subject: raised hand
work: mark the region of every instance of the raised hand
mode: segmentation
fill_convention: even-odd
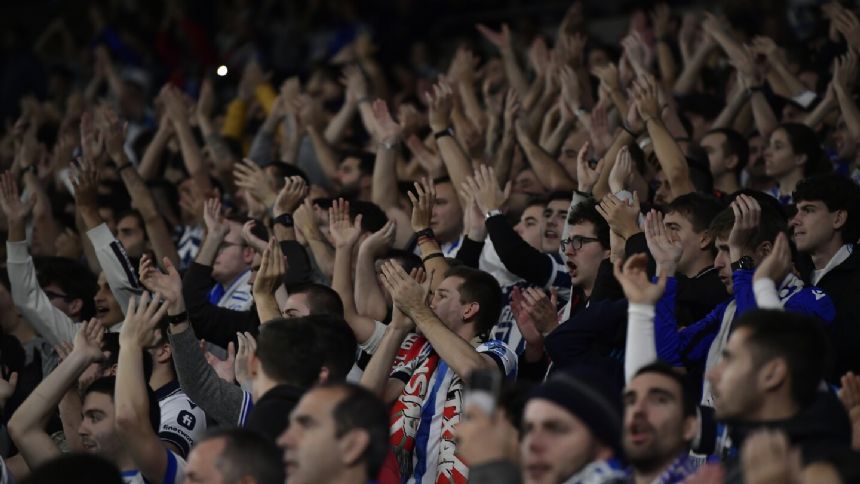
[[[580,108],[581,103],[580,98],[580,84],[574,71],[571,67],[566,65],[560,69],[561,92],[561,96],[565,103],[569,106],[571,110],[575,111]]]
[[[389,220],[380,230],[372,233],[361,242],[360,246],[360,250],[366,252],[374,257],[383,255],[388,250],[392,247],[396,233],[396,225],[393,220]]]
[[[93,166],[102,166],[106,155],[105,150],[105,139],[104,134],[96,129],[92,113],[86,110],[81,117],[80,128],[82,157],[82,161]]]
[[[592,74],[599,79],[600,83],[606,87],[611,92],[620,91],[621,87],[619,75],[617,66],[613,63],[608,63],[601,66],[595,66],[592,70]]]
[[[624,202],[612,193],[605,195],[601,201],[596,207],[601,216],[606,220],[613,232],[626,239],[639,232],[638,220],[640,208],[640,204],[637,192],[633,192],[633,200]]]
[[[79,209],[84,209],[97,210],[98,206],[97,197],[98,199],[98,186],[100,175],[99,169],[95,165],[82,162],[80,167],[73,178],[72,182],[76,204]]]
[[[603,159],[592,165],[588,158],[588,154],[590,147],[590,142],[585,142],[580,149],[577,155],[577,175],[578,191],[585,193],[591,193],[601,174],[603,167]]]
[[[361,223],[362,215],[360,214],[355,217],[355,221],[351,223],[349,209],[349,202],[341,198],[333,201],[332,205],[329,209],[329,220],[330,234],[336,248],[348,248],[350,249],[354,246],[362,232]]]
[[[23,223],[32,211],[35,204],[35,197],[31,195],[26,201],[22,201],[19,196],[18,187],[15,178],[11,171],[5,171],[0,177],[0,207],[6,216],[7,220],[11,223]]]
[[[652,119],[660,119],[659,95],[655,79],[650,75],[640,75],[635,82],[634,93],[634,98],[638,113],[645,124]]]
[[[273,208],[273,213],[275,217],[285,214],[293,214],[305,198],[309,190],[307,184],[302,177],[298,176],[285,178],[285,184],[276,197]]]
[[[104,360],[106,356],[102,350],[102,343],[105,330],[99,323],[95,317],[80,326],[73,340],[73,348],[72,352],[80,355],[90,362],[96,362]]]
[[[468,177],[464,184],[467,186],[465,188],[473,194],[475,200],[483,214],[487,214],[491,211],[501,209],[505,204],[510,195],[511,189],[511,183],[507,182],[504,192],[499,186],[494,169],[485,165],[480,165],[475,171],[473,176]]]
[[[506,23],[502,24],[500,31],[495,31],[483,24],[476,24],[476,29],[481,33],[483,37],[496,47],[503,51],[512,48],[511,39],[511,35],[509,27]]]
[[[408,192],[408,196],[413,206],[411,218],[411,224],[414,231],[418,232],[430,227],[431,219],[436,196],[435,187],[432,180],[424,179],[419,182],[414,183],[415,193]]]
[[[454,94],[453,89],[449,83],[444,80],[441,80],[433,86],[433,92],[428,92],[424,94],[428,105],[428,119],[431,129],[435,132],[441,131],[449,127],[451,114],[454,102]]]
[[[164,257],[162,262],[164,266],[166,273],[162,273],[153,263],[154,262],[145,253],[141,258],[139,266],[139,278],[144,287],[151,292],[159,294],[169,303],[168,311],[174,315],[181,313],[184,309],[184,301],[182,293],[182,282],[181,277],[176,269],[167,257]]]
[[[237,333],[238,349],[235,356],[235,366],[234,371],[235,379],[244,390],[250,392],[252,379],[250,367],[251,361],[255,355],[257,346],[254,336],[247,332],[241,333]]]
[[[664,223],[662,214],[652,209],[647,215],[645,221],[645,234],[648,247],[656,262],[658,272],[670,275],[674,275],[677,269],[677,265],[680,260],[682,253],[682,248],[679,242],[672,241],[667,232]]]
[[[221,203],[219,199],[215,198],[210,198],[204,202],[204,222],[207,229],[207,233],[217,237],[225,237],[229,231],[229,226],[226,220],[221,213]]]
[[[750,247],[752,239],[757,231],[760,223],[761,209],[759,202],[754,198],[747,195],[741,194],[730,204],[734,214],[734,223],[728,239],[731,258],[731,262],[735,262],[741,257],[745,255],[750,255],[754,247]]]
[[[650,282],[647,272],[648,257],[644,254],[639,253],[630,257],[625,261],[617,260],[614,266],[613,271],[629,302],[639,304],[655,305],[663,294],[668,276],[665,271],[661,273],[656,284]]]
[[[261,253],[267,248],[267,242],[259,238],[253,234],[253,230],[257,223],[254,219],[249,220],[243,225],[241,234],[242,238],[248,246],[252,247],[256,252]]]
[[[101,136],[104,141],[104,147],[107,154],[114,163],[120,163],[124,158],[124,146],[127,128],[127,123],[122,123],[116,113],[110,108],[106,108],[102,110],[104,122],[99,131]]]
[[[207,362],[221,379],[233,384],[236,380],[235,373],[235,368],[236,352],[234,343],[232,341],[228,343],[227,352],[227,358],[222,360],[207,350],[207,345],[205,340],[200,340],[200,348]]]
[[[439,154],[431,151],[417,135],[413,134],[407,139],[406,144],[410,151],[427,173],[432,174],[436,174],[442,171],[443,167],[443,162]]]
[[[800,452],[792,449],[788,437],[780,430],[761,430],[754,433],[745,440],[741,450],[741,464],[743,471],[744,481],[751,484],[784,483],[799,483],[801,472]]]
[[[214,87],[211,79],[207,77],[202,82],[198,99],[196,106],[196,114],[198,117],[209,118],[211,117],[214,107],[215,102]]]
[[[448,73],[448,78],[453,81],[470,84],[469,85],[473,84],[476,76],[476,68],[480,61],[470,49],[461,46],[457,50],[452,60]]]
[[[852,372],[849,372],[841,377],[841,388],[838,395],[847,412],[852,423],[852,448],[856,451],[860,450],[860,377]]]
[[[482,241],[486,239],[487,231],[484,219],[484,214],[477,202],[476,197],[468,187],[468,183],[464,181],[463,186],[459,192],[461,198],[464,202],[463,206],[464,220],[464,227],[467,232],[468,237],[472,240],[477,241]]]
[[[287,268],[285,260],[279,244],[273,237],[269,242],[261,257],[261,265],[257,272],[252,289],[253,294],[259,296],[273,294],[283,282],[283,278],[286,273]]]
[[[397,263],[389,260],[382,265],[382,275],[381,279],[384,287],[390,294],[395,306],[408,316],[411,317],[419,310],[426,307],[427,290],[406,273],[404,269]]]
[[[634,166],[628,146],[623,146],[618,152],[615,163],[610,171],[608,182],[611,193],[618,193],[627,188],[633,175]]]
[[[369,91],[367,81],[360,68],[354,64],[346,66],[343,70],[343,77],[341,81],[346,87],[346,97],[353,99],[357,102],[364,100],[368,97]]]
[[[377,133],[381,142],[389,144],[400,141],[403,130],[402,126],[394,121],[391,116],[388,107],[384,100],[378,99],[372,103],[372,108],[377,127]]]
[[[558,325],[557,302],[557,294],[554,289],[548,296],[543,289],[532,287],[521,290],[522,299],[521,306],[522,310],[528,313],[534,324],[535,328],[543,334],[549,333]]]
[[[168,307],[165,300],[161,300],[159,293],[152,296],[146,291],[138,298],[131,296],[120,334],[120,345],[134,345],[144,348],[153,346],[159,339],[156,330],[159,323],[166,314]]]
[[[775,239],[772,250],[756,268],[753,279],[755,281],[763,278],[772,280],[778,286],[793,268],[791,251],[786,233],[780,232]]]
[[[247,191],[250,195],[267,207],[273,206],[277,198],[277,194],[270,181],[270,179],[258,164],[251,160],[246,158],[234,166],[233,176],[235,180],[236,186]]]

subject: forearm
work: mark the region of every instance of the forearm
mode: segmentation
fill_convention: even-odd
[[[180,147],[184,164],[190,176],[197,186],[201,189],[202,193],[210,193],[212,188],[207,168],[205,166],[200,148],[193,136],[191,128],[187,121],[183,120],[173,123],[180,143]]]
[[[323,275],[327,278],[331,278],[333,271],[334,250],[329,244],[320,238],[308,239],[308,243],[313,257]]]
[[[628,308],[628,323],[624,366],[625,374],[625,381],[629,383],[641,368],[657,360],[657,353],[654,341],[654,325],[655,309],[652,305],[629,303]]]
[[[278,318],[282,316],[274,294],[266,293],[259,293],[255,291],[253,297],[259,320],[262,323]]]
[[[496,176],[500,186],[504,186],[510,179],[511,171],[513,162],[514,150],[516,144],[513,133],[508,129],[503,135],[500,143],[495,153],[493,166],[494,165]]]
[[[730,127],[737,114],[744,105],[746,101],[746,96],[742,90],[738,90],[728,103],[724,107],[712,125],[711,129],[724,128]]]
[[[420,238],[418,244],[419,249],[423,265],[426,273],[431,279],[430,287],[431,291],[436,289],[443,279],[445,274],[450,267],[442,252],[441,247],[437,241],[431,238]]]
[[[357,257],[355,281],[354,296],[353,300],[356,304],[357,312],[379,321],[383,321],[387,313],[387,305],[382,292],[378,285],[374,263],[374,256],[360,246]]]
[[[558,122],[543,146],[543,148],[548,156],[554,159],[558,156],[558,153],[562,145],[570,133],[573,127],[572,122],[562,118],[559,122]]]
[[[465,114],[468,119],[474,126],[480,130],[486,126],[487,122],[487,117],[480,105],[474,85],[469,82],[460,81],[458,84],[458,89],[463,106]]]
[[[528,92],[529,86],[525,76],[517,61],[515,54],[511,47],[501,49],[502,58],[505,71],[508,82],[517,94],[520,99],[525,99]]]
[[[835,89],[839,106],[847,127],[852,137],[856,140],[860,140],[860,110],[849,93],[845,91],[841,86]]]
[[[336,153],[331,147],[317,128],[311,125],[307,130],[313,145],[314,151],[316,155],[319,165],[322,169],[326,177],[330,180],[337,180],[338,161]]]
[[[156,178],[161,166],[162,156],[170,136],[165,123],[170,123],[168,119],[164,119],[158,130],[150,143],[147,147],[137,168],[140,175],[144,180],[152,180]]]
[[[822,120],[829,114],[830,114],[837,105],[831,98],[825,97],[819,102],[813,110],[804,118],[803,123],[807,126],[815,129]]]
[[[474,370],[494,367],[465,340],[453,332],[442,323],[429,307],[423,306],[413,310],[409,315],[415,322],[418,328],[427,339],[442,360],[458,375],[465,380]]]
[[[696,191],[689,177],[689,171],[685,157],[682,151],[659,118],[652,118],[645,123],[653,144],[655,154],[662,169],[668,178],[673,197],[676,197]]]
[[[386,329],[382,340],[367,365],[361,378],[360,384],[379,397],[384,399],[386,395],[386,391],[393,363],[398,350],[406,337],[410,332],[406,329],[390,324]]]
[[[756,127],[759,133],[764,139],[768,139],[770,135],[778,126],[778,121],[773,111],[764,94],[760,91],[753,91],[750,102]]]
[[[699,75],[712,48],[711,45],[703,44],[695,53],[688,63],[686,63],[680,75],[674,85],[673,92],[675,96],[684,96],[690,93],[694,88],[699,78]]]
[[[345,101],[341,108],[329,122],[324,131],[324,137],[330,144],[336,144],[340,142],[347,127],[349,125],[357,111],[357,106],[354,102]]]
[[[331,288],[338,293],[342,301],[344,310],[344,318],[349,325],[359,343],[365,342],[372,336],[375,329],[374,321],[357,313],[354,297],[352,274],[352,256],[353,246],[336,247]]]
[[[668,43],[662,40],[657,40],[656,52],[661,81],[668,87],[674,84],[676,77],[676,67],[671,49]]]
[[[377,149],[372,178],[372,202],[384,210],[397,206],[397,200],[399,192],[397,188],[396,167],[396,151],[400,143],[396,143],[390,149],[380,144]]]
[[[438,149],[446,169],[456,190],[459,190],[462,184],[471,173],[471,162],[460,144],[455,137],[446,135],[439,137],[436,141]]]
[[[541,148],[536,144],[523,132],[518,138],[525,154],[526,158],[534,173],[542,184],[550,191],[566,191],[573,190],[576,186],[574,182],[569,176],[562,166]]]
[[[223,241],[224,236],[210,231],[206,235],[205,239],[198,252],[195,262],[202,265],[211,266],[220,246]]]
[[[116,377],[116,390],[114,396],[116,427],[119,434],[133,439],[138,436],[141,428],[150,427],[149,419],[148,398],[143,368],[143,349],[133,341],[126,342],[122,341],[120,347]]]

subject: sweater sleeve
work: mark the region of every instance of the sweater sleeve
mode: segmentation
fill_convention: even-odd
[[[626,339],[625,361],[624,365],[625,371],[625,381],[629,382],[639,369],[657,360],[657,353],[654,341],[654,323],[655,309],[653,305],[629,303],[628,308],[628,323]]]
[[[758,307],[756,301],[752,282],[754,271],[741,269],[733,271],[732,277],[733,281],[733,291],[737,306],[735,319],[739,317],[745,313]]]
[[[106,224],[103,223],[86,232],[93,246],[100,266],[105,275],[107,282],[124,315],[131,297],[139,295],[142,289],[136,275],[136,271],[129,260],[125,250],[121,243],[111,233]]]
[[[479,267],[480,256],[484,246],[484,241],[474,241],[467,236],[464,237],[460,248],[456,256],[456,259],[461,261],[464,265],[475,268]]]
[[[231,101],[228,105],[221,133],[224,137],[228,137],[240,140],[242,139],[245,127],[246,106],[245,102],[238,98]]]
[[[11,285],[10,291],[13,302],[33,328],[52,345],[73,341],[76,330],[74,323],[67,315],[55,307],[39,285],[33,259],[29,254],[26,241],[7,242],[7,270]]]
[[[298,242],[294,240],[286,240],[280,242],[280,246],[287,259],[287,271],[284,277],[284,282],[288,284],[310,282],[312,277],[312,267],[306,249]]]
[[[172,355],[180,385],[190,399],[202,408],[206,414],[225,426],[235,426],[239,421],[244,395],[242,390],[237,386],[221,379],[209,365],[199,347],[199,342],[192,328],[181,333],[169,335],[172,351]]]
[[[211,273],[211,267],[194,262],[183,277],[183,293],[190,322],[198,336],[210,342],[226,348],[229,342],[234,340],[237,332],[249,332],[256,335],[260,321],[254,308],[248,311],[237,311],[219,307],[208,300],[208,291],[212,284]]]
[[[487,218],[486,225],[489,236],[501,261],[510,272],[524,279],[530,283],[542,287],[546,286],[553,274],[553,263],[550,256],[532,247],[520,237],[502,214]]]

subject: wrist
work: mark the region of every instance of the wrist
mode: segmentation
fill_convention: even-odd
[[[577,191],[590,196],[592,193],[594,184],[579,183]]]
[[[669,277],[673,276],[677,271],[677,262],[673,260],[671,261],[656,261],[656,275],[658,276],[663,273],[666,273]]]

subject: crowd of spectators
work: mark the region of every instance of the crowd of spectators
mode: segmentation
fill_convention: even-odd
[[[76,12],[58,12],[36,35],[22,26],[8,29],[2,51],[0,165],[0,261],[0,484],[25,483],[626,483],[855,483],[860,479],[860,253],[860,112],[857,98],[860,21],[855,5],[766,2],[711,11],[659,3],[623,11],[576,1],[557,11],[552,5],[480,2],[444,17],[431,2],[92,2]]]

